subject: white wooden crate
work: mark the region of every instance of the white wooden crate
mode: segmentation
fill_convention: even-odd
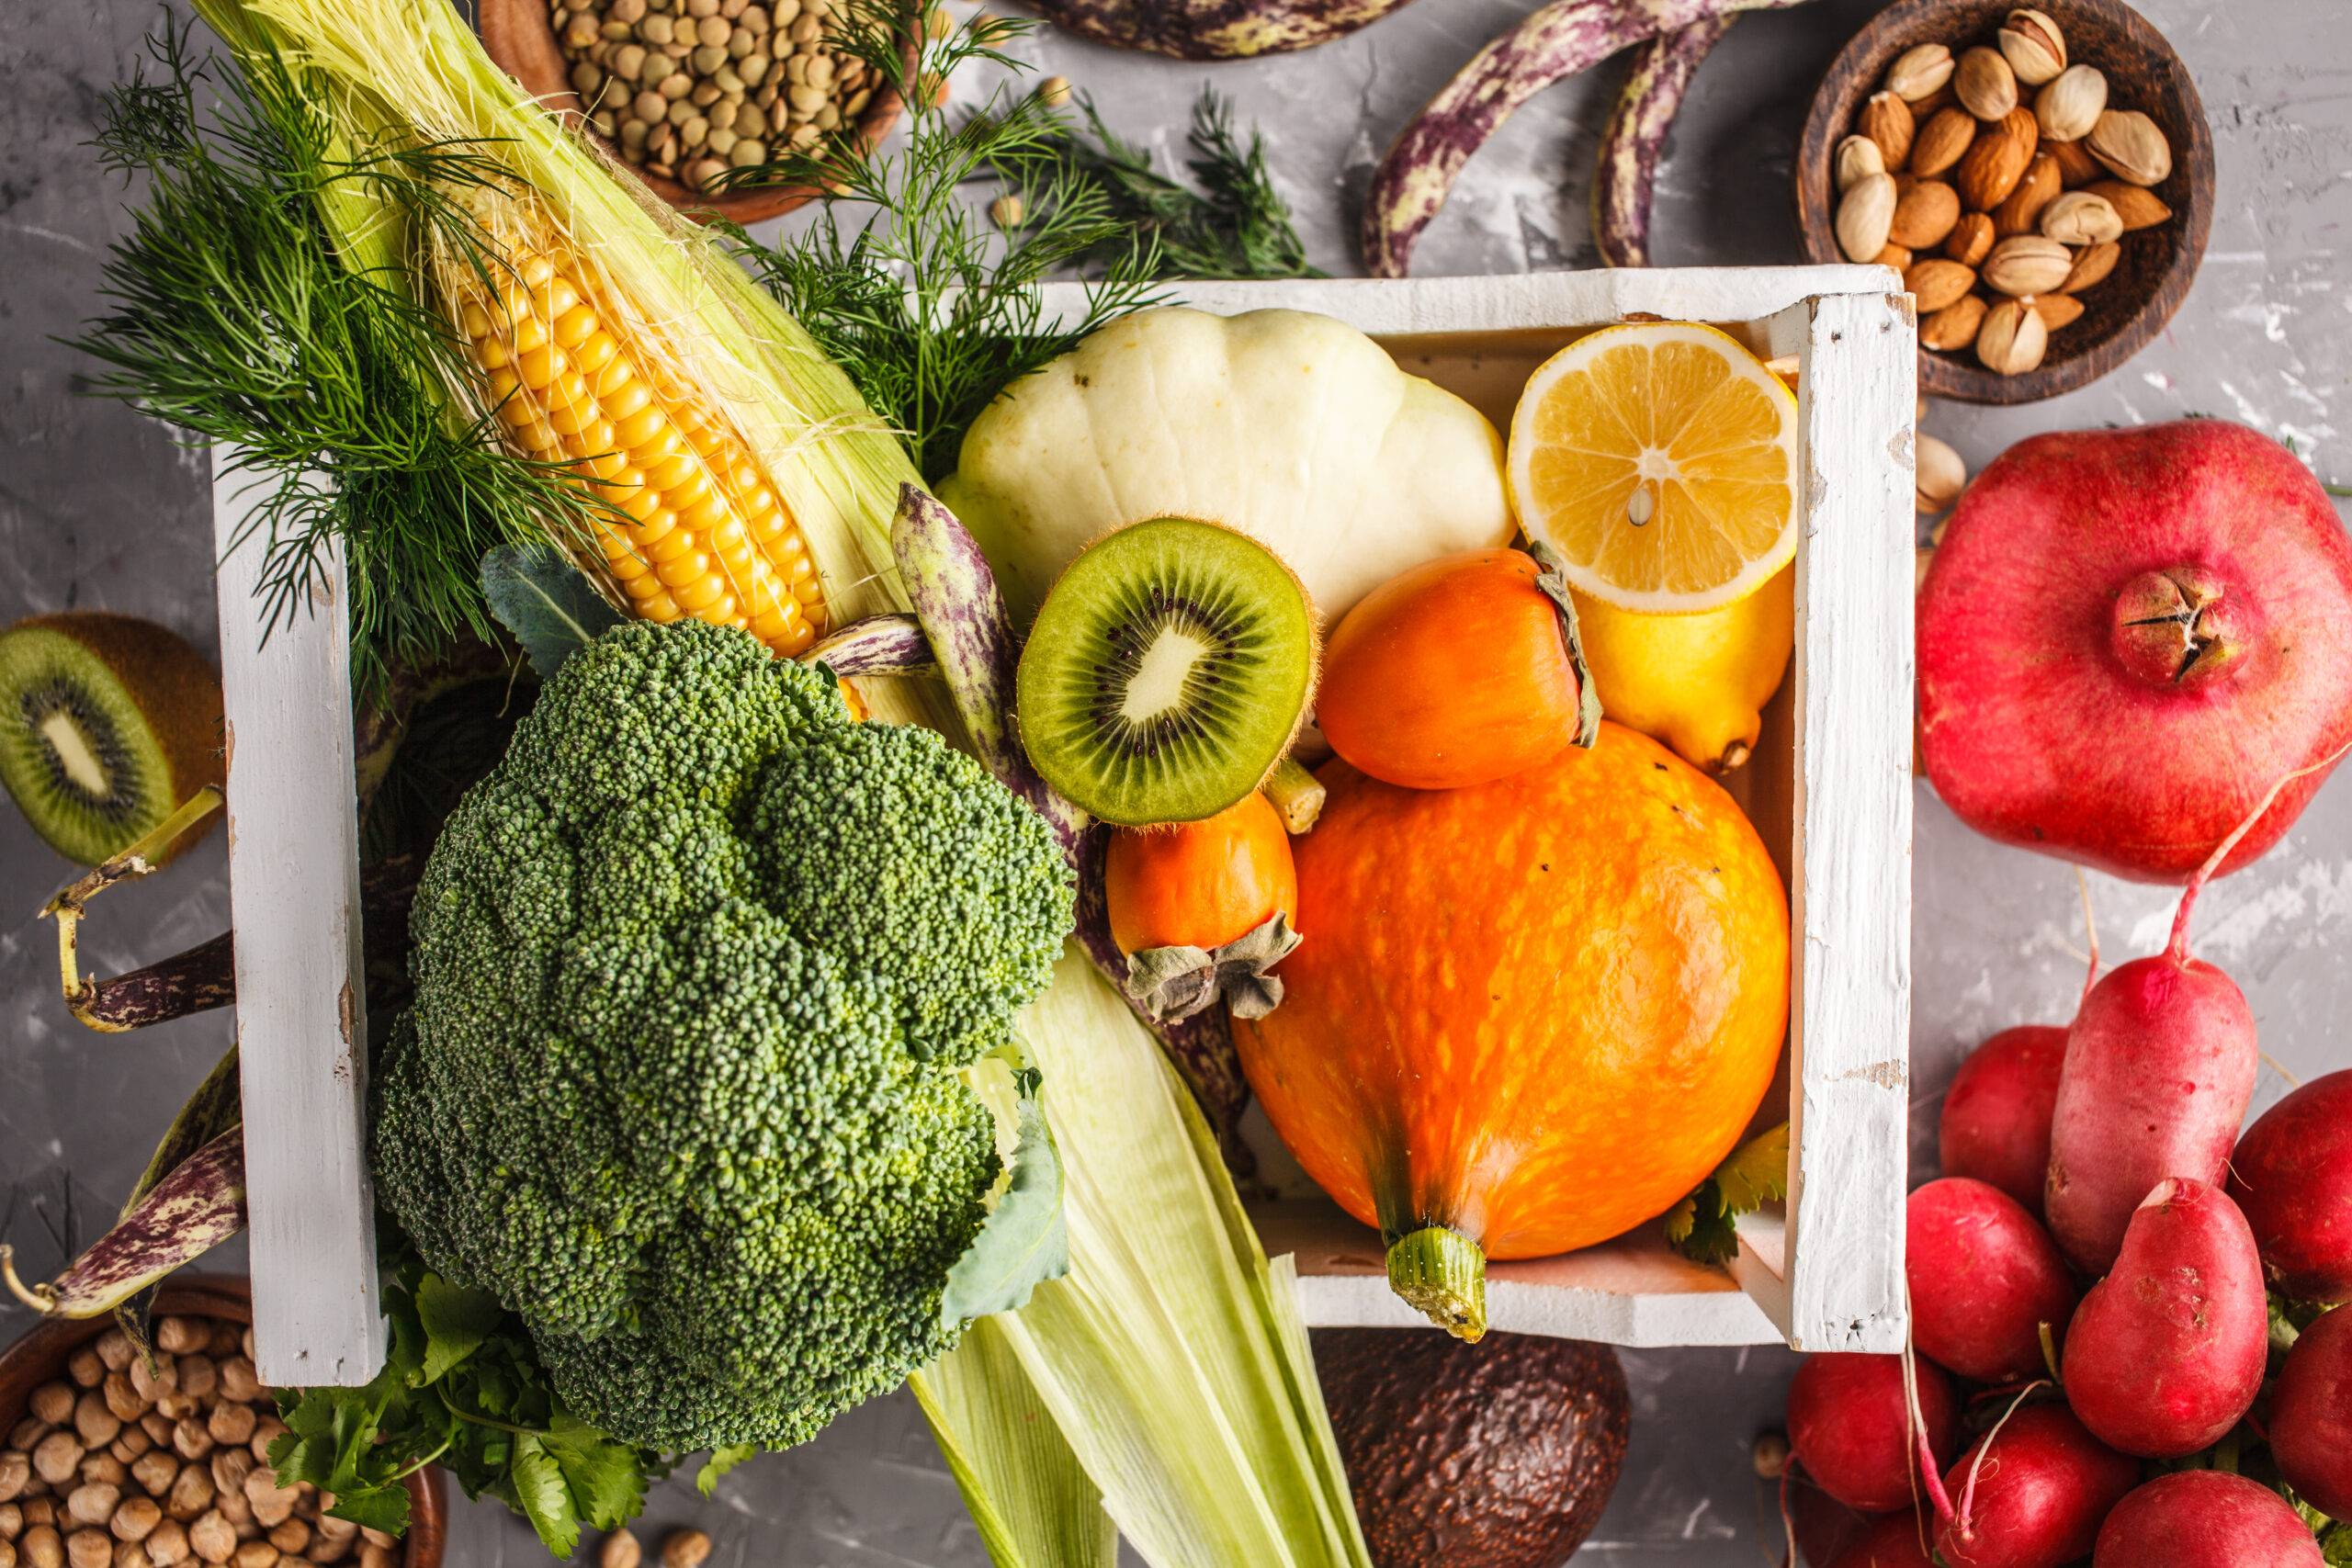
[[[1668,1251],[1655,1224],[1607,1244],[1551,1258],[1489,1264],[1487,1304],[1491,1327],[1645,1347],[1786,1342],[1803,1350],[1898,1351],[1904,1340],[1903,1239],[1908,1060],[1915,338],[1912,305],[1890,269],[1847,266],[1554,273],[1497,277],[1184,285],[1185,302],[1221,314],[1278,306],[1334,315],[1380,340],[1405,367],[1464,395],[1506,431],[1521,385],[1543,359],[1582,333],[1640,316],[1713,322],[1767,357],[1791,356],[1799,367],[1803,530],[1796,565],[1796,644],[1790,679],[1769,709],[1757,753],[1729,785],[1772,850],[1792,897],[1792,1021],[1782,1071],[1756,1123],[1792,1122],[1789,1202],[1742,1222],[1740,1255],[1727,1270],[1697,1266]],[[1409,1326],[1423,1321],[1390,1292],[1378,1235],[1343,1213],[1300,1175],[1260,1116],[1252,1139],[1283,1200],[1254,1211],[1269,1252],[1295,1252],[1310,1324]],[[1075,310],[1078,290],[1049,288],[1049,318]]]
[[[1788,1205],[1742,1223],[1740,1255],[1727,1272],[1690,1264],[1665,1250],[1655,1228],[1560,1258],[1491,1265],[1487,1298],[1492,1327],[1643,1346],[1788,1342],[1803,1349],[1895,1351],[1904,1340],[1902,1246],[1908,1037],[1914,342],[1912,312],[1894,273],[1874,267],[1633,271],[1476,278],[1185,285],[1187,302],[1223,314],[1274,306],[1319,311],[1349,321],[1383,342],[1406,367],[1458,391],[1505,429],[1521,384],[1542,359],[1580,333],[1637,316],[1708,321],[1799,367],[1804,530],[1797,558],[1797,644],[1790,682],[1770,708],[1757,755],[1733,784],[1789,880],[1793,919],[1792,1023],[1784,1068],[1757,1122],[1793,1122]],[[221,629],[232,740],[230,865],[235,906],[258,1347],[270,1382],[364,1382],[381,1362],[363,1134],[365,1066],[356,962],[357,896],[349,720],[334,594],[259,652],[248,543],[221,572]],[[1296,1252],[1309,1323],[1408,1325],[1421,1321],[1389,1292],[1378,1239],[1296,1178],[1295,1196],[1257,1211],[1269,1252]],[[224,545],[245,518],[234,484],[215,486],[216,529]],[[1048,288],[1048,318],[1078,308],[1074,287]],[[1261,1141],[1271,1168],[1284,1162],[1270,1133]]]

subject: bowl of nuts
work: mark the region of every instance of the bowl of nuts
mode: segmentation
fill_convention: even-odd
[[[749,223],[800,207],[816,194],[801,186],[724,186],[725,173],[810,149],[824,136],[846,128],[865,151],[880,142],[902,107],[896,82],[879,77],[866,62],[836,46],[834,28],[849,20],[833,0],[478,0],[478,31],[491,58],[547,107],[575,119],[662,199],[687,212]],[[919,47],[918,12],[910,6],[909,51]]]
[[[177,1564],[270,1568],[344,1563],[358,1568],[439,1568],[447,1517],[440,1471],[433,1468],[410,1477],[411,1519],[399,1540],[325,1514],[315,1487],[279,1488],[266,1455],[280,1431],[274,1394],[257,1381],[251,1351],[249,1286],[242,1277],[192,1275],[163,1286],[153,1322],[154,1359],[145,1360],[110,1318],[45,1321],[0,1354],[0,1562],[34,1568],[171,1568]]]
[[[2078,389],[2118,367],[2158,334],[2186,295],[2206,245],[2213,201],[2213,151],[2200,100],[2186,67],[2155,28],[2120,0],[2045,0],[2038,10],[2002,0],[1896,0],[1855,35],[1833,62],[1813,102],[1797,156],[1797,199],[1804,249],[1815,263],[1879,262],[1900,269],[1919,314],[1921,391],[1981,403],[2027,402]]]

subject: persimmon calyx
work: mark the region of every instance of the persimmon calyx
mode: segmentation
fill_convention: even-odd
[[[1298,946],[1302,938],[1279,910],[1250,931],[1214,949],[1180,945],[1143,949],[1129,955],[1125,991],[1132,1001],[1153,1021],[1171,1024],[1197,1014],[1220,998],[1241,1019],[1261,1019],[1282,1002],[1283,981],[1268,972]]]
[[[1559,619],[1568,658],[1577,684],[1578,727],[1572,744],[1589,750],[1597,740],[1602,708],[1582,644],[1579,627],[1562,559],[1550,547],[1539,542],[1532,545],[1532,554],[1540,569],[1534,586],[1553,604]]]

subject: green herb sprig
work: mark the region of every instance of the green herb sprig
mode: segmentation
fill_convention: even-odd
[[[1714,1265],[1726,1263],[1737,1254],[1736,1221],[1768,1202],[1784,1201],[1786,1194],[1790,1129],[1785,1122],[1737,1146],[1694,1191],[1668,1213],[1664,1222],[1665,1235],[1671,1249],[1697,1262]]]
[[[105,168],[148,183],[130,236],[114,246],[101,275],[109,309],[73,342],[107,366],[93,389],[133,403],[193,436],[235,447],[234,472],[262,493],[240,547],[266,552],[262,593],[269,626],[304,612],[331,540],[345,549],[356,675],[363,690],[376,690],[393,662],[426,663],[462,636],[494,637],[475,570],[487,549],[582,527],[595,502],[559,472],[505,453],[486,429],[458,415],[447,388],[465,373],[447,327],[410,294],[392,248],[378,259],[340,255],[321,210],[373,213],[388,247],[434,238],[481,267],[492,265],[464,207],[469,194],[504,178],[493,162],[461,143],[352,151],[342,143],[318,89],[277,56],[260,53],[250,69],[214,73],[188,50],[187,27],[168,22],[149,43],[153,66],[107,94],[96,145]]]

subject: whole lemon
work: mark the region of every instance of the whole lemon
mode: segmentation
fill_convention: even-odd
[[[1755,592],[1718,610],[1688,615],[1653,615],[1623,610],[1578,592],[1573,596],[1586,660],[1605,716],[1664,742],[1690,763],[1716,773],[1727,772],[1746,762],[1760,730],[1760,712],[1784,679],[1793,647],[1793,563]]]

